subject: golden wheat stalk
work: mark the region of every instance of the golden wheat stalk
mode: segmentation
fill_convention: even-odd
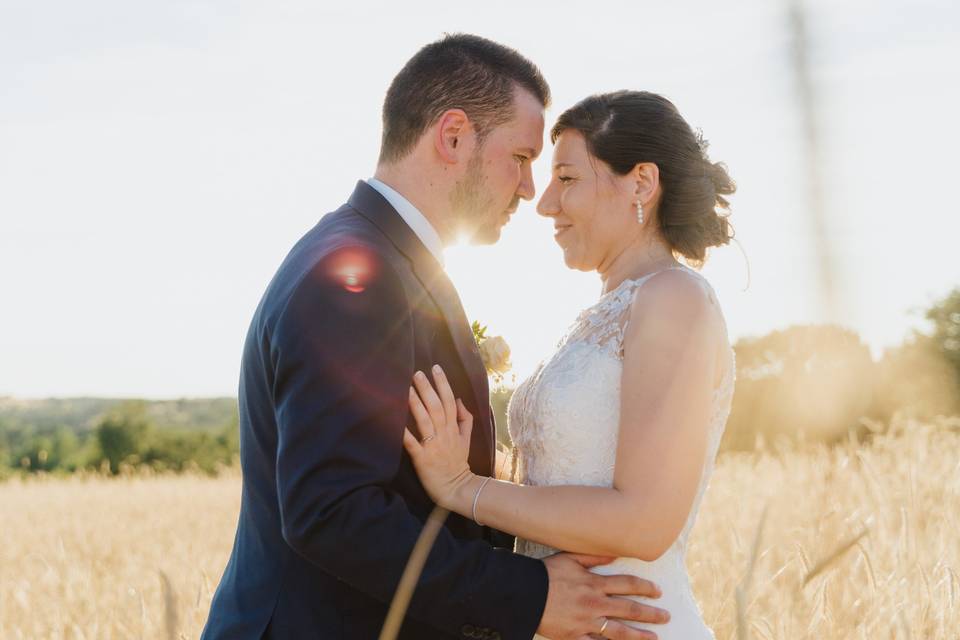
[[[179,627],[179,623],[177,611],[178,610],[174,588],[167,574],[163,570],[159,570],[159,575],[162,587],[164,606],[164,622],[166,637],[172,640],[178,640],[177,630]]]
[[[833,551],[819,561],[807,572],[802,583],[801,587],[805,587],[812,579],[821,573],[827,568],[836,560],[857,544],[860,540],[868,534],[870,529],[865,527],[856,535],[841,544]]]
[[[749,640],[749,631],[746,619],[747,598],[752,580],[756,561],[768,512],[769,503],[764,508],[757,526],[752,546],[747,570],[743,579],[737,587],[735,592],[737,623],[737,640]]]
[[[411,598],[430,551],[441,528],[449,513],[449,511],[437,505],[430,515],[412,551],[400,580],[380,634],[379,640],[395,640],[404,619]]]

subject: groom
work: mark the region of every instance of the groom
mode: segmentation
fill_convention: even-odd
[[[477,36],[453,35],[422,48],[393,80],[384,102],[382,147],[375,178],[359,182],[346,204],[326,216],[294,246],[267,289],[252,320],[243,352],[239,402],[243,493],[234,549],[214,598],[203,639],[271,639],[372,640],[377,638],[403,568],[433,506],[401,444],[404,428],[414,423],[406,405],[413,373],[439,363],[475,420],[469,462],[475,474],[493,475],[495,438],[486,374],[457,294],[443,270],[442,248],[460,233],[483,243],[494,243],[520,200],[535,196],[530,164],[541,151],[549,88],[537,68],[515,51]],[[592,575],[586,568],[607,560],[562,554],[538,561],[495,546],[512,538],[452,513],[435,541],[409,606],[399,637],[410,640],[466,638],[528,640],[537,632],[559,640],[599,632],[606,616],[656,622],[658,611],[609,594],[651,595],[652,585],[633,577]],[[651,637],[614,624],[617,639]]]

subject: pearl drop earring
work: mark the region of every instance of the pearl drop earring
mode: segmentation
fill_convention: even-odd
[[[644,221],[644,213],[642,203],[639,197],[635,202],[635,207],[637,211],[637,219],[638,223],[642,225]]]

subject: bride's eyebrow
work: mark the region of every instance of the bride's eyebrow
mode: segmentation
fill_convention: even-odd
[[[553,168],[556,170],[567,167],[573,167],[574,165],[570,163],[564,163],[560,162],[562,163],[555,163]]]

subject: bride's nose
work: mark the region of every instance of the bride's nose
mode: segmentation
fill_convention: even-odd
[[[548,217],[552,217],[558,214],[560,210],[559,205],[559,198],[552,180],[542,195],[536,206],[537,213],[542,216]]]

